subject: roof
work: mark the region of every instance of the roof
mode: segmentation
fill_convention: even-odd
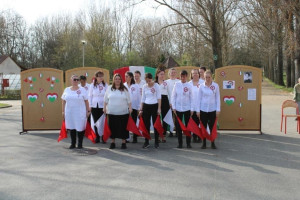
[[[1,55],[0,58],[0,64],[2,64],[2,62],[3,62],[8,58],[12,59],[16,65],[20,68],[21,68],[21,71],[23,71],[27,69],[25,67],[21,66],[13,59],[9,56],[7,55]]]
[[[6,58],[10,57],[6,55],[2,55],[1,57],[0,55],[0,65],[5,59],[6,61]]]
[[[162,64],[167,68],[171,68],[180,66],[170,55],[168,58],[164,60]]]

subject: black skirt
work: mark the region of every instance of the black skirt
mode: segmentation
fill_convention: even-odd
[[[129,131],[125,128],[127,128],[128,118],[129,118],[129,114],[121,115],[113,115],[109,114],[107,115],[108,119],[108,123],[111,131],[111,138],[114,139],[116,138],[125,139],[129,138]]]

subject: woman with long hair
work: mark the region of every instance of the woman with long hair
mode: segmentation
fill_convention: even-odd
[[[155,76],[155,84],[156,82],[159,86],[161,95],[161,111],[162,118],[163,120],[170,108],[170,106],[168,94],[168,85],[166,81],[164,80],[165,78],[165,71],[164,69],[160,67],[161,68],[157,68]],[[167,123],[163,121],[163,127],[165,131],[163,134],[166,135],[166,131],[168,127],[168,125]],[[164,143],[167,141],[164,139],[161,141]]]
[[[107,85],[104,80],[104,73],[100,71],[99,71],[95,73],[95,78],[93,82],[94,83],[90,85],[89,92],[89,102],[92,120],[93,120],[95,124],[100,118],[103,114],[104,98],[104,96],[108,86]],[[96,133],[96,137],[95,142],[97,143],[101,142],[100,141],[99,131],[95,125],[94,129]],[[103,140],[103,136],[102,139],[102,143],[106,143]]]
[[[140,107],[141,100],[140,89],[139,85],[135,83],[134,77],[133,73],[128,71],[128,72],[125,73],[125,78],[126,82],[124,84],[127,89],[128,90],[130,95],[131,101],[132,110],[131,115],[135,123],[136,123],[137,119],[138,111]],[[133,137],[133,143],[137,143],[137,135],[134,134]]]
[[[63,111],[62,114],[66,124],[66,129],[70,132],[71,140],[71,144],[70,149],[74,149],[76,146],[76,133],[78,137],[78,143],[77,148],[80,149],[82,148],[82,144],[85,131],[86,124],[87,118],[90,113],[89,111],[88,96],[86,90],[82,87],[78,86],[79,81],[79,77],[74,74],[71,78],[71,86],[66,88],[65,89],[62,95],[62,107]]]
[[[191,81],[189,82],[192,86],[192,105],[194,109],[197,102],[198,98],[197,100],[200,85],[205,81],[201,79],[200,78],[200,70],[196,69],[193,69],[191,72]],[[192,118],[198,126],[200,122],[198,117],[197,116],[196,112],[193,112],[192,116],[191,116]],[[193,142],[195,143],[199,143],[201,142],[201,138],[195,134],[193,132]],[[195,108],[194,110],[196,110]]]
[[[159,87],[159,85],[153,81],[151,73],[146,73],[145,75],[146,83],[143,87],[142,92],[142,96],[140,109],[139,116],[141,115],[144,121],[147,130],[150,134],[150,129],[151,119],[151,117],[154,124],[158,114],[159,116],[161,112],[161,95]],[[155,128],[154,130],[155,140],[155,148],[159,148],[159,140],[158,133]],[[149,141],[146,137],[144,143],[143,148],[148,148],[149,146]]]
[[[197,115],[200,119],[204,127],[205,127],[209,126],[210,132],[212,132],[214,124],[215,124],[216,117],[220,114],[220,96],[219,85],[212,80],[212,74],[210,71],[206,71],[204,74],[205,79],[204,83],[200,85],[199,92],[197,100],[198,100],[197,108]],[[206,138],[205,140],[204,138],[203,143],[201,148],[206,150]],[[214,141],[211,142],[211,147],[212,149],[216,149],[216,147]]]
[[[122,144],[121,149],[125,149],[127,148],[126,144],[126,140],[129,136],[129,132],[127,129],[127,124],[129,116],[132,111],[131,104],[130,95],[127,89],[124,85],[122,81],[121,75],[117,73],[113,77],[113,81],[112,85],[107,88],[104,99],[104,108],[103,110],[108,120],[109,127],[111,131],[111,137],[112,141],[109,149],[113,149],[116,147],[115,143],[115,139],[118,138],[122,139]]]
[[[171,108],[171,98],[173,90],[175,83],[180,81],[177,77],[177,72],[176,68],[170,68],[168,72],[168,76],[169,78],[166,82],[168,86],[168,90],[169,104]],[[173,130],[170,130],[170,132],[169,137],[173,137]],[[175,122],[174,114],[172,111],[173,121]],[[177,136],[176,134],[175,136]]]

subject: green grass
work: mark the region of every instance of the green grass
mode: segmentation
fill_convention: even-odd
[[[0,108],[6,107],[11,105],[8,104],[0,103]]]
[[[285,91],[289,92],[293,92],[293,88],[292,87],[288,88],[287,87],[278,85],[273,82],[269,79],[265,77],[264,76],[264,80],[267,81],[272,84],[275,88]]]

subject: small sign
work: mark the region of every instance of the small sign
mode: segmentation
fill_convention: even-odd
[[[231,80],[227,80],[229,81],[223,81],[223,89],[235,89],[235,81]]]
[[[248,100],[249,100],[252,101],[250,100],[255,101],[256,99],[256,88],[249,88],[248,91]]]

